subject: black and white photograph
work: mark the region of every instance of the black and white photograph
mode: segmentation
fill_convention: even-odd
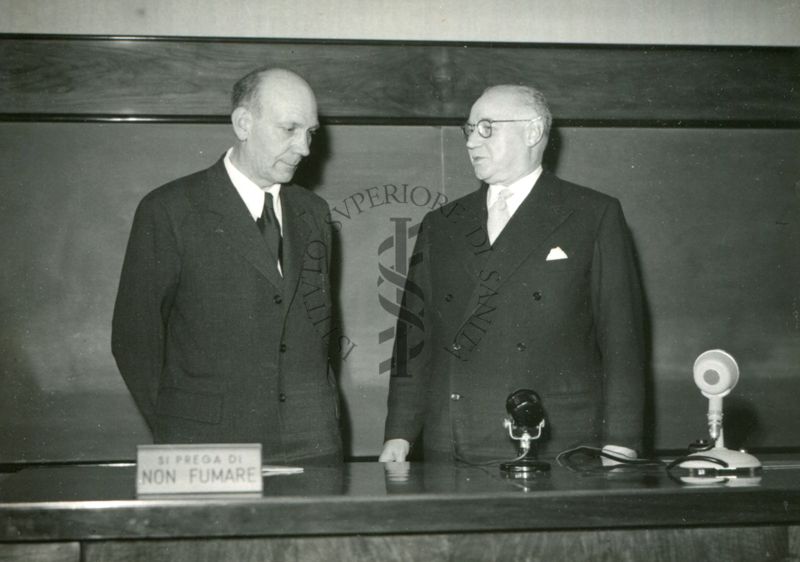
[[[0,562],[401,561],[800,561],[800,237],[800,0],[605,0],[405,0],[174,0],[0,0]]]

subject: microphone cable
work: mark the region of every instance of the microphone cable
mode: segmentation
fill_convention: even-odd
[[[657,468],[663,468],[672,480],[680,481],[673,472],[677,469],[689,470],[680,466],[686,461],[705,461],[723,468],[728,468],[729,464],[724,460],[710,456],[697,454],[712,448],[711,446],[704,448],[695,447],[691,453],[680,456],[668,462],[658,459],[632,459],[606,451],[599,447],[583,446],[578,446],[560,452],[555,459],[560,466],[574,472],[579,472],[584,474],[618,472],[628,469]],[[593,456],[606,458],[618,462],[619,464],[597,467],[581,467],[571,461],[571,457],[578,453],[585,453]]]
[[[526,452],[512,459],[494,459],[486,461],[471,461],[464,457],[454,450],[454,459],[458,462],[466,465],[478,467],[497,465],[504,463],[512,463],[523,459],[528,454]]]
[[[665,463],[658,459],[637,458],[633,459],[605,451],[599,447],[595,447],[583,445],[564,450],[557,454],[555,461],[562,467],[574,472],[608,472],[615,469],[626,468],[664,467]],[[617,462],[620,464],[598,467],[580,467],[571,461],[571,457],[578,453],[584,453],[593,456],[606,458]]]

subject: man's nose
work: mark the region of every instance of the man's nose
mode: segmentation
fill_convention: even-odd
[[[298,134],[296,142],[294,144],[296,152],[303,157],[309,156],[310,152],[311,137],[308,133]]]
[[[477,131],[477,128],[474,128],[469,134],[466,139],[466,146],[468,149],[477,147],[483,141],[483,137],[480,136]]]

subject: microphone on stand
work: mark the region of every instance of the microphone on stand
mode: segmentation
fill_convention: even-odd
[[[723,397],[727,396],[736,385],[739,378],[739,368],[734,358],[723,350],[715,349],[704,352],[697,357],[693,367],[694,382],[704,396],[709,399],[707,419],[709,436],[714,445],[696,451],[678,462],[678,467],[689,470],[689,476],[680,479],[688,483],[704,483],[711,479],[724,479],[728,477],[757,477],[761,471],[761,463],[757,458],[743,450],[735,451],[725,447],[723,428]]]
[[[546,462],[537,460],[537,446],[536,442],[541,436],[546,423],[544,410],[539,396],[535,391],[527,389],[518,389],[508,396],[506,403],[507,416],[504,421],[504,427],[508,429],[509,436],[514,440],[519,442],[520,456],[513,460],[500,465],[500,470],[509,475],[520,477],[550,471],[550,464]]]

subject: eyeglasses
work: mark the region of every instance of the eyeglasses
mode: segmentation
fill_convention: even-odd
[[[466,140],[468,140],[473,131],[477,130],[479,135],[484,138],[490,138],[493,131],[493,124],[498,123],[519,122],[536,121],[542,118],[541,116],[525,119],[507,119],[501,120],[483,119],[474,124],[467,122],[460,126]]]

